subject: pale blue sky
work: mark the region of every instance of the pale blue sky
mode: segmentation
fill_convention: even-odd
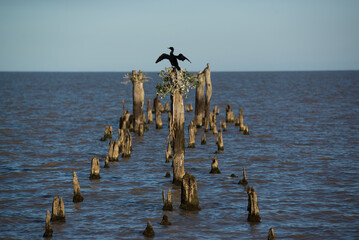
[[[231,1],[191,0],[180,1],[160,0],[156,1],[142,0],[115,1],[105,0],[100,1],[84,0],[0,0],[0,71],[129,71],[133,69],[140,69],[144,71],[159,71],[170,64],[165,61],[155,64],[157,57],[164,52],[168,52],[168,47],[173,46],[177,54],[182,53],[191,60],[192,64],[181,61],[180,66],[191,71],[202,70],[208,61],[213,71],[339,70],[359,70],[359,0],[268,0],[264,1],[250,0],[245,1],[235,0]]]

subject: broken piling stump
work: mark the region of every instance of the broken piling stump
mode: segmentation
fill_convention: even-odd
[[[196,87],[195,104],[195,122],[197,127],[202,127],[205,116],[205,100],[204,96],[205,84],[206,84],[205,79],[205,75],[203,71],[199,72],[197,76],[198,80],[198,86]]]
[[[195,120],[192,120],[189,125],[188,130],[189,140],[188,147],[190,148],[194,148],[195,146],[195,133],[196,127],[194,121]]]
[[[151,224],[150,220],[147,221],[147,226],[143,233],[143,235],[145,235],[147,237],[152,237],[156,234],[155,233]]]
[[[198,197],[197,184],[196,180],[194,176],[186,172],[183,178],[181,189],[181,203],[180,208],[186,210],[193,211],[200,210],[199,201]]]
[[[218,161],[216,157],[214,157],[211,165],[211,169],[210,173],[213,174],[219,174],[221,173],[218,167]]]
[[[148,99],[147,108],[147,120],[149,124],[153,122],[152,108],[151,99]]]
[[[91,168],[90,179],[100,179],[100,173],[99,175],[100,170],[99,159],[95,156],[94,156],[91,161]]]
[[[226,108],[226,122],[229,123],[233,123],[234,121],[234,115],[230,104],[228,104]]]
[[[50,217],[51,219],[50,215],[50,211],[48,210],[47,209],[46,218],[45,228],[45,232],[43,236],[43,237],[48,238],[48,237],[52,237],[53,229],[52,231],[52,226],[50,220],[51,220]]]
[[[248,127],[249,126],[245,125],[243,127],[243,134],[245,135],[249,135],[249,132]]]
[[[165,216],[164,214],[162,220],[160,224],[163,225],[173,225],[171,224],[173,223],[169,222],[168,217],[165,213]]]
[[[162,129],[163,125],[162,122],[161,113],[158,109],[157,111],[158,107],[157,106],[155,114],[156,128],[157,129]]]
[[[109,156],[106,156],[105,161],[104,169],[105,168],[109,168]]]
[[[171,189],[169,189],[168,192],[167,197],[167,201],[165,196],[165,192],[166,191],[162,190],[163,202],[163,210],[166,211],[173,211],[173,208],[171,194]]]
[[[247,220],[250,222],[260,222],[261,219],[259,215],[259,208],[258,206],[257,195],[254,189],[255,188],[248,186],[250,187],[247,187],[248,202],[248,206],[247,208],[248,212],[248,216]]]
[[[167,164],[172,157],[171,152],[171,146],[170,141],[167,146],[166,155],[165,154],[166,158],[166,162]]]
[[[247,185],[248,183],[247,179],[246,178],[245,168],[243,166],[243,177],[239,182],[238,184]]]
[[[124,135],[124,141],[122,147],[122,158],[126,158],[131,156],[132,148],[132,137],[130,131],[127,129],[126,128]]]
[[[222,152],[224,150],[223,139],[222,130],[221,128],[218,136],[217,139],[218,152]]]
[[[270,228],[268,234],[268,238],[266,239],[271,240],[276,240],[275,234],[274,233],[274,229],[272,228]]]
[[[166,178],[170,178],[171,176],[170,172],[166,172],[165,176]]]
[[[206,134],[204,133],[201,139],[201,143],[202,145],[206,144]]]
[[[73,202],[77,203],[82,202],[84,198],[83,197],[81,194],[80,187],[77,176],[75,171],[73,169],[73,192],[74,190]]]
[[[65,221],[65,210],[64,203],[62,197],[56,196],[55,196],[53,200],[52,209],[51,221],[53,222],[56,221],[61,221],[59,222]]]
[[[104,134],[104,136],[99,140],[104,141],[109,138],[112,138],[113,131],[112,130],[112,126],[106,125],[105,131]]]
[[[221,121],[220,124],[220,128],[224,129],[222,130],[225,131],[226,131],[226,122]]]

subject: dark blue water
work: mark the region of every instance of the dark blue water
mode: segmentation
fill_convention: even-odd
[[[109,169],[100,168],[101,180],[89,181],[91,157],[95,155],[101,159],[101,168],[108,151],[108,143],[99,141],[103,134],[106,124],[112,125],[117,139],[118,120],[122,111],[122,99],[126,99],[126,108],[132,112],[132,84],[122,84],[124,73],[0,73],[0,238],[13,239],[41,239],[44,232],[46,210],[51,208],[53,196],[60,195],[65,201],[66,223],[53,223],[53,239],[142,239],[147,219],[151,220],[157,239],[266,239],[269,228],[273,227],[278,239],[359,239],[359,71],[353,72],[268,72],[250,73],[220,72],[212,73],[213,94],[210,108],[217,104],[220,109],[217,124],[225,119],[225,106],[230,103],[237,117],[241,105],[244,112],[244,123],[249,126],[250,136],[242,135],[234,124],[229,124],[223,134],[225,151],[217,155],[216,136],[208,132],[206,145],[199,145],[204,130],[199,128],[196,140],[196,149],[186,149],[185,169],[197,178],[201,211],[193,213],[180,210],[180,189],[171,185],[171,178],[164,178],[165,173],[171,170],[171,164],[165,164],[165,143],[168,132],[166,114],[162,115],[164,128],[158,131],[153,124],[149,125],[149,131],[142,137],[133,136],[133,152],[131,158],[112,163]],[[249,184],[254,187],[258,195],[261,223],[251,224],[247,222],[247,196],[244,187],[237,184],[243,173],[241,168],[245,166]],[[167,213],[173,225],[166,227],[159,224],[163,216],[161,191],[171,188],[175,211]],[[72,203],[72,169],[77,171],[84,202],[77,204]],[[146,101],[155,97],[155,85],[160,81],[155,73],[148,73],[151,79],[144,84]],[[216,154],[222,174],[216,175],[209,174],[211,160]],[[187,126],[195,113],[186,113],[186,142],[188,141]],[[194,104],[194,89],[184,102]],[[232,173],[237,174],[240,178],[229,178]],[[165,98],[163,104],[170,100]]]

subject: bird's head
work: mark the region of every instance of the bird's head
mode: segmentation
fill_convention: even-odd
[[[172,51],[174,51],[174,48],[172,47],[167,48],[170,49]]]

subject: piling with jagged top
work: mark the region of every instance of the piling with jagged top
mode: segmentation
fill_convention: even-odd
[[[112,126],[106,125],[104,135],[104,136],[99,140],[104,141],[109,138],[112,138],[113,131]]]
[[[173,208],[171,194],[171,189],[168,189],[167,199],[166,200],[165,192],[166,191],[162,190],[163,204],[163,210],[166,211],[173,211]]]
[[[124,140],[122,146],[122,158],[126,158],[131,156],[132,148],[132,137],[130,132],[127,128],[124,132]]]
[[[186,174],[183,177],[183,179],[181,187],[181,203],[180,208],[186,210],[193,211],[200,210],[199,201],[198,197],[197,182],[194,176],[188,173],[184,173]]]
[[[55,196],[53,200],[52,209],[51,222],[58,221],[62,222],[65,221],[65,210],[64,203],[62,198],[63,197]]]

